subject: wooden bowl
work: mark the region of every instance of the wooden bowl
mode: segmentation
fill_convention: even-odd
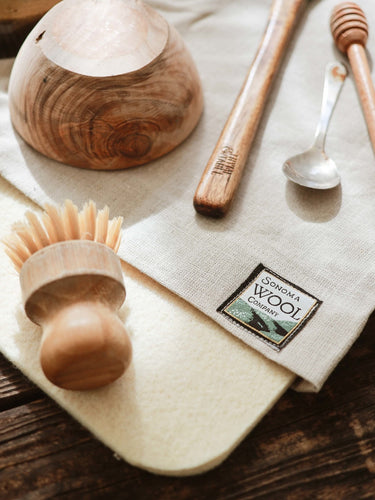
[[[65,0],[51,9],[38,23],[24,42],[14,64],[9,85],[9,102],[12,121],[16,130],[27,143],[48,157],[67,164],[83,168],[111,170],[141,165],[165,154],[182,142],[194,128],[202,112],[203,100],[199,76],[193,61],[181,37],[156,11],[137,0]]]
[[[0,22],[5,22],[10,23],[17,22],[26,24],[37,20],[59,1],[60,0],[0,0]]]

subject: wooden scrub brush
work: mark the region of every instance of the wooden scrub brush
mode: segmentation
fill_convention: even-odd
[[[62,388],[76,390],[91,389],[106,385],[122,375],[130,363],[132,350],[130,340],[122,323],[115,312],[126,298],[120,261],[116,253],[120,244],[122,217],[109,220],[108,206],[98,212],[93,202],[86,203],[80,213],[71,201],[67,200],[61,209],[48,204],[40,219],[32,212],[26,212],[27,223],[18,222],[13,226],[13,232],[3,240],[7,253],[19,272],[25,312],[34,323],[41,325],[43,332],[40,349],[40,364],[47,378],[53,383]]]

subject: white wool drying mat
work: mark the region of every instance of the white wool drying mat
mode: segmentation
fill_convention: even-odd
[[[40,328],[29,321],[23,310],[18,276],[4,252],[0,252],[0,309],[3,327],[0,343],[0,351],[27,376],[103,442],[129,463],[156,473],[171,475],[184,475],[202,472],[220,463],[272,406],[294,379],[294,375],[266,359],[227,333],[210,319],[154,281],[127,264],[123,265],[127,297],[120,314],[131,337],[133,348],[133,361],[126,374],[110,386],[94,391],[74,392],[57,388],[46,379],[39,365],[38,355],[41,333]],[[26,209],[39,210],[36,206],[0,177],[0,208],[2,215],[1,238],[10,231],[12,223],[23,218]]]

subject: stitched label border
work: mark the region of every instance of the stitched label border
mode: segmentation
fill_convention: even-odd
[[[239,325],[258,337],[279,352],[287,343],[291,341],[313,316],[322,303],[319,299],[282,277],[260,263],[251,274],[229,298],[217,308],[217,312],[221,313],[233,322]]]

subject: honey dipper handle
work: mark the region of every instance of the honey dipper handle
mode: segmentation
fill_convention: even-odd
[[[194,199],[194,206],[197,212],[214,217],[221,217],[226,213],[238,185],[267,99],[268,93],[286,47],[288,40],[300,11],[307,4],[307,0],[274,0],[271,10],[269,20],[260,45],[227,121],[202,176],[196,191]]]
[[[375,151],[375,92],[371,76],[368,62],[365,50],[363,46],[359,44],[354,44],[349,47],[347,52],[348,56],[355,80],[367,126],[368,131],[373,148]]]

